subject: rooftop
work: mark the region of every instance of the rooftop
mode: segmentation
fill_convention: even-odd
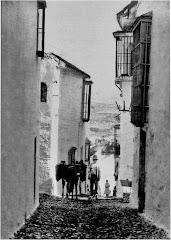
[[[58,59],[58,61],[62,61],[66,66],[67,67],[76,71],[83,75],[84,78],[91,78],[88,74],[78,68],[64,59],[60,57],[60,56],[53,53],[49,53],[45,55],[47,55],[53,56],[53,57]]]

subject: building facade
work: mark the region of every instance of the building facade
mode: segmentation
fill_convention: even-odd
[[[114,37],[116,41],[116,60],[115,62],[116,66],[115,71],[116,75],[115,80],[115,85],[120,89],[121,93],[121,104],[122,105],[118,106],[120,113],[120,156],[115,156],[115,170],[116,192],[116,197],[123,197],[123,188],[121,184],[121,180],[127,180],[132,181],[133,163],[133,139],[134,129],[130,121],[130,117],[131,91],[132,80],[131,69],[131,51],[133,38],[131,32],[123,31],[118,31],[113,33]]]
[[[136,173],[134,176],[134,186],[135,190],[138,189],[138,193],[136,192],[138,199],[138,207],[140,212],[144,212],[147,217],[166,229],[170,228],[170,162],[170,147],[169,149],[170,129],[170,95],[169,91],[170,83],[170,56],[168,52],[170,39],[169,38],[170,35],[169,30],[170,26],[169,17],[169,2],[165,1],[159,2],[149,2],[141,1],[139,4],[136,15],[137,19],[135,23],[138,25],[133,25],[134,41],[136,44],[137,38],[136,33],[139,27],[143,28],[143,22],[146,18],[146,30],[141,32],[140,38],[144,38],[144,34],[146,34],[146,47],[147,53],[140,52],[139,56],[146,57],[146,67],[143,72],[144,79],[141,83],[145,88],[141,87],[141,91],[137,94],[141,97],[145,91],[144,102],[143,102],[137,104],[142,106],[141,111],[138,110],[142,116],[140,121],[133,116],[132,118],[132,122],[139,130],[137,141],[139,141],[139,148],[135,153],[134,166],[135,170],[139,164],[139,169],[138,182],[136,178]],[[137,93],[134,88],[132,103],[136,101]],[[140,74],[139,75],[140,82],[142,78]],[[131,114],[133,115],[135,110],[133,109]],[[136,77],[134,79],[134,84],[135,86]]]
[[[39,159],[39,98],[40,90],[39,86],[40,70],[40,53],[43,58],[43,48],[42,39],[38,33],[39,23],[39,17],[40,12],[45,13],[46,1],[33,1],[29,2],[23,1],[1,1],[2,13],[2,37],[1,41],[2,65],[2,106],[1,111],[2,115],[1,122],[2,126],[1,177],[1,239],[9,238],[25,221],[37,207],[39,203],[38,175]],[[42,17],[44,20],[44,13]]]
[[[64,160],[66,164],[74,164],[78,161],[83,160],[84,163],[88,165],[90,158],[90,142],[88,138],[90,111],[91,89],[91,85],[90,76],[58,56],[52,53],[48,53],[42,62],[42,79],[41,77],[42,94],[43,96],[43,85],[46,84],[45,89],[46,101],[41,103],[41,133],[42,138],[41,147],[42,151],[40,157],[41,157],[40,170],[40,189],[43,191],[49,191],[56,195],[62,195],[62,181],[56,182],[55,168],[56,164],[60,163]],[[81,191],[84,194],[86,190],[86,183],[82,182]],[[46,145],[48,138],[49,140],[49,145]]]
[[[58,123],[59,101],[59,83],[60,67],[51,55],[45,53],[45,56],[41,63],[41,74],[40,85],[41,93],[39,101],[40,101],[40,153],[39,176],[39,190],[50,194],[55,194],[55,186],[56,182],[55,177],[55,166],[57,162],[58,133]]]
[[[131,202],[133,206],[137,206],[140,212],[144,214],[149,219],[167,230],[171,229],[170,228],[170,150],[169,146],[170,132],[170,94],[169,90],[170,86],[170,63],[169,46],[170,38],[169,1],[136,1],[134,8],[129,9],[130,4],[124,8],[134,12],[134,21],[129,25],[129,29],[133,34],[132,63],[132,72],[133,80],[132,84],[131,117],[131,122],[134,126],[134,151],[133,174],[133,193],[131,196]],[[127,21],[125,17],[125,26]]]

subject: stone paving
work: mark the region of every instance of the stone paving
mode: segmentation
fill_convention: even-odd
[[[12,239],[87,239],[169,239],[165,231],[158,228],[138,215],[137,210],[130,208],[125,204],[116,199],[89,200],[85,197],[78,200],[79,201],[68,199],[62,199],[45,194],[40,194],[40,205],[33,215],[28,219],[23,227],[16,233]]]

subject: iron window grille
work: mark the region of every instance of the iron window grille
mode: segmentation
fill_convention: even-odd
[[[131,123],[135,125],[137,127],[142,127],[146,124],[148,124],[149,101],[149,80],[150,62],[150,58],[151,36],[151,28],[152,18],[151,14],[146,14],[148,15],[143,15],[137,19],[133,26],[133,33],[134,47],[132,51],[132,68],[133,82],[132,86],[131,107]]]
[[[130,32],[116,31],[118,32],[114,32],[113,34],[116,39],[116,59],[115,66],[116,78],[123,76],[131,76],[131,53],[133,42],[133,37],[131,32]]]
[[[37,1],[38,5],[37,20],[37,56],[40,57],[44,57],[44,44],[45,28],[45,15],[46,1],[39,1],[41,0]]]
[[[82,102],[82,121],[87,122],[89,121],[90,117],[90,112],[91,96],[91,86],[92,82],[90,81],[85,81],[84,79],[83,83],[83,87]]]

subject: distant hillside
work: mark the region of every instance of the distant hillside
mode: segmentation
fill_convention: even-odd
[[[119,89],[115,86],[114,81],[110,84],[108,82],[103,84],[103,88],[102,85],[102,83],[94,82],[92,86],[92,93],[91,98],[93,103],[99,103],[114,104],[116,100],[120,100],[120,93]]]
[[[113,127],[116,122],[116,120],[115,118],[119,113],[117,109],[116,104],[108,103],[102,103],[92,102],[91,107],[90,126],[90,138],[96,139],[94,138],[101,138],[102,136],[107,137],[113,136]],[[117,119],[117,123],[119,120],[118,115]]]

